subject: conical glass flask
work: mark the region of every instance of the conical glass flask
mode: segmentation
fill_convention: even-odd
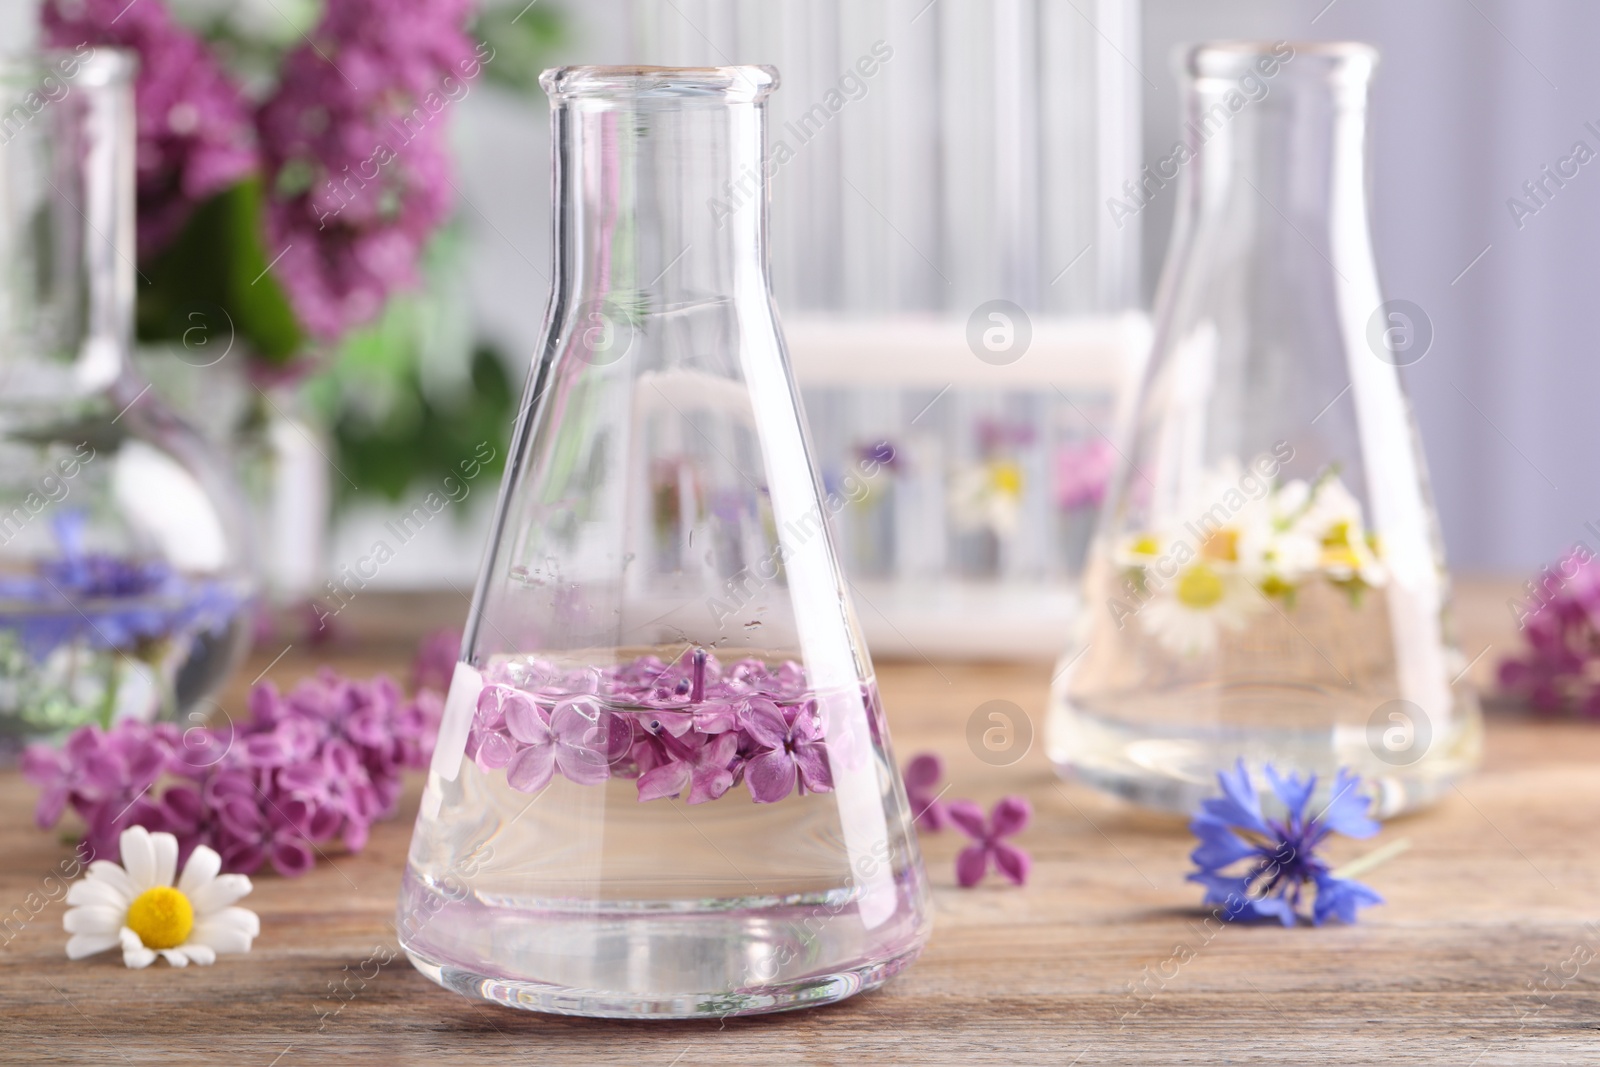
[[[212,699],[246,650],[252,591],[236,489],[216,450],[168,409],[130,367],[135,296],[134,189],[136,159],[132,53],[84,45],[74,51],[45,51],[0,58],[0,362],[0,759],[32,740],[56,740],[76,728],[124,719],[201,718],[215,709]]]
[[[662,1018],[742,1014],[826,1003],[881,984],[915,958],[930,932],[924,875],[875,686],[829,537],[829,500],[819,489],[768,286],[764,104],[777,79],[771,68],[576,68],[546,72],[554,141],[554,282],[542,352],[532,372],[412,844],[399,905],[399,936],[414,965],[448,989],[521,1008],[583,1015]]]
[[[1152,353],[1086,576],[1086,614],[1054,684],[1048,745],[1058,769],[1145,805],[1186,811],[1215,789],[1216,773],[1242,758],[1257,775],[1265,764],[1317,773],[1326,787],[1341,766],[1360,772],[1376,790],[1375,812],[1389,815],[1430,802],[1480,759],[1480,714],[1451,635],[1446,574],[1421,454],[1398,370],[1426,353],[1430,330],[1421,309],[1380,295],[1367,220],[1365,111],[1376,52],[1362,44],[1205,44],[1187,54],[1186,142],[1150,169],[1163,182],[1181,170],[1178,222],[1158,297]]]

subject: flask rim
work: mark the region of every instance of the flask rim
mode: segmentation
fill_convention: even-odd
[[[541,86],[555,105],[586,99],[628,101],[680,101],[701,100],[714,103],[761,103],[779,84],[778,70],[770,65],[739,65],[704,67],[626,66],[570,66],[548,69],[540,77]]]
[[[1360,41],[1316,40],[1256,40],[1240,39],[1209,41],[1192,45],[1183,50],[1182,70],[1195,82],[1202,83],[1217,79],[1235,79],[1248,74],[1261,72],[1260,62],[1275,62],[1274,80],[1286,73],[1301,79],[1320,79],[1339,84],[1357,84],[1369,81],[1379,62],[1380,54],[1375,47]]]

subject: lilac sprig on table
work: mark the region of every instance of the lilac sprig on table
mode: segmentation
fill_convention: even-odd
[[[40,827],[52,827],[70,806],[86,823],[85,841],[94,856],[114,856],[121,833],[132,825],[176,836],[183,859],[203,844],[220,853],[223,871],[249,874],[268,862],[283,875],[300,876],[313,866],[320,845],[339,837],[350,852],[364,848],[372,822],[394,812],[402,788],[401,771],[427,765],[438,730],[443,703],[438,693],[426,689],[409,698],[387,677],[355,682],[327,670],[282,694],[269,682],[252,689],[248,722],[180,730],[176,725],[121,721],[108,730],[86,725],[73,733],[61,750],[47,745],[31,745],[22,756],[24,777],[42,790],[35,815]]]
[[[1233,770],[1217,773],[1222,796],[1205,800],[1190,826],[1199,843],[1190,856],[1197,868],[1187,879],[1205,886],[1204,904],[1219,905],[1216,914],[1225,921],[1275,920],[1288,927],[1304,919],[1318,926],[1332,917],[1349,924],[1357,921],[1359,908],[1382,903],[1382,897],[1365,884],[1337,876],[1316,852],[1332,834],[1364,839],[1377,833],[1380,825],[1368,815],[1370,800],[1360,792],[1361,778],[1342,769],[1333,783],[1331,799],[1316,814],[1307,814],[1318,777],[1281,776],[1270,763],[1263,770],[1285,812],[1281,818],[1268,818],[1243,759]]]
[[[809,688],[803,667],[791,660],[774,667],[754,658],[741,659],[725,667],[703,648],[668,663],[648,654],[622,664],[566,669],[541,659],[525,658],[496,664],[478,698],[465,752],[483,772],[504,771],[510,787],[529,794],[543,789],[557,776],[589,786],[616,778],[635,779],[640,802],[679,796],[692,805],[718,799],[743,782],[755,803],[776,803],[792,794],[825,793],[833,789],[832,767],[817,694]],[[869,685],[861,692],[871,728],[876,729],[876,693]]]

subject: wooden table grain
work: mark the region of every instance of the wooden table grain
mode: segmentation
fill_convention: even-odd
[[[642,1065],[801,1063],[811,1064],[1398,1063],[1474,1065],[1600,1063],[1600,724],[1534,719],[1512,707],[1490,706],[1485,768],[1430,811],[1390,823],[1380,841],[1404,835],[1414,847],[1368,877],[1388,900],[1352,928],[1209,927],[1185,876],[1190,841],[1181,821],[1143,813],[1053,776],[1039,745],[1013,767],[990,768],[966,749],[966,718],[985,700],[1013,700],[1041,723],[1050,667],[909,661],[880,664],[880,682],[900,755],[931,748],[945,755],[956,793],[986,802],[1015,791],[1033,800],[1037,818],[1022,839],[1036,860],[1029,887],[955,888],[951,835],[924,836],[936,912],[934,937],[922,960],[882,990],[822,1009],[720,1022],[611,1022],[528,1014],[469,1001],[430,984],[399,955],[390,923],[418,790],[359,856],[336,853],[299,881],[263,875],[246,903],[261,913],[263,932],[249,957],[225,957],[211,968],[125,970],[116,954],[68,963],[59,897],[47,888],[69,847],[31,824],[32,791],[11,771],[0,777],[0,1063],[324,1064],[607,1063]],[[331,650],[289,649],[266,674],[286,684],[328,659],[347,671],[401,670],[422,622],[465,613],[461,601],[369,597],[347,628],[361,639]],[[1463,645],[1481,682],[1514,642],[1508,583],[1467,582],[1458,599]],[[262,648],[224,704],[241,708],[245,684],[282,650]]]

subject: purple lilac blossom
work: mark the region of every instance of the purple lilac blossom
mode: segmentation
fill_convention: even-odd
[[[813,711],[802,707],[780,708],[769,700],[753,699],[740,716],[751,747],[746,760],[746,782],[755,803],[772,803],[784,798],[797,788],[801,795],[811,792],[826,792],[832,790],[832,781],[819,721]]]
[[[336,616],[322,607],[321,603],[314,599],[303,599],[281,609],[275,609],[266,602],[259,602],[252,620],[253,644],[264,645],[276,642],[302,642],[312,647],[321,647],[342,641],[346,635]],[[309,357],[301,362],[312,362]]]
[[[41,790],[36,816],[41,827],[54,826],[69,805],[86,823],[85,838],[96,855],[114,855],[121,831],[134,824],[176,835],[184,858],[202,843],[219,851],[226,871],[249,874],[268,864],[287,877],[302,874],[313,865],[319,845],[338,836],[350,852],[362,849],[372,822],[393,812],[400,796],[402,769],[425,767],[436,738],[442,703],[437,693],[425,690],[409,700],[386,677],[357,683],[326,670],[283,694],[268,682],[253,688],[247,723],[179,732],[175,726],[124,720],[108,731],[89,725],[73,733],[60,751],[45,745],[30,746],[23,755],[23,775]]]
[[[182,229],[199,203],[251,174],[257,165],[249,108],[243,96],[199,37],[177,23],[162,0],[47,0],[41,14],[44,40],[53,47],[108,46],[130,49],[138,54],[139,66],[135,84],[138,253],[141,261],[162,250]]]
[[[1115,459],[1115,453],[1108,439],[1096,438],[1089,441],[1061,445],[1056,454],[1056,487],[1057,505],[1063,512],[1102,504]]]
[[[666,734],[661,738],[662,749],[667,755],[663,761],[639,776],[638,793],[641,801],[679,795],[687,791],[687,803],[701,803],[724,795],[734,784],[740,738],[732,731],[713,735],[696,733],[686,734],[686,740],[679,741]]]
[[[448,691],[461,650],[462,630],[458,628],[445,628],[429,634],[420,643],[412,665],[412,684],[414,689],[431,689],[442,693]]]
[[[176,732],[173,726],[142,726],[135,730],[115,730],[108,734],[93,726],[85,726],[73,733],[59,752],[47,745],[33,745],[24,750],[21,764],[24,778],[42,790],[35,814],[41,829],[55,825],[69,804],[87,824],[85,837],[94,855],[115,855],[122,828],[159,817],[159,805],[149,795],[150,788],[166,770]]]
[[[608,667],[565,670],[543,660],[521,659],[494,664],[480,694],[465,750],[482,772],[504,770],[510,787],[529,794],[544,788],[558,776],[582,784],[599,784],[615,777],[635,779],[640,802],[678,796],[693,805],[720,798],[743,780],[756,803],[774,803],[792,794],[832,791],[832,768],[816,697],[807,688],[803,668],[789,661],[774,668],[756,659],[743,659],[724,668],[714,656],[699,648],[669,665],[653,655]],[[863,705],[873,714],[873,694],[863,691]]]
[[[1580,547],[1527,584],[1529,600],[1512,604],[1527,645],[1523,655],[1508,657],[1499,666],[1500,685],[1528,701],[1536,711],[1548,712],[1575,711],[1600,719],[1600,669],[1594,665],[1600,660],[1600,561]]]
[[[948,804],[940,799],[942,791],[938,787],[944,773],[942,759],[935,753],[928,752],[915,755],[904,768],[903,778],[909,805],[915,824],[920,831],[941,832],[950,825]]]
[[[1011,452],[1031,445],[1037,436],[1034,427],[1026,423],[989,418],[981,418],[976,425],[976,435],[980,449],[987,455]]]
[[[1335,877],[1316,851],[1333,832],[1361,839],[1377,834],[1379,826],[1368,814],[1370,800],[1360,792],[1361,778],[1342,769],[1333,784],[1332,798],[1320,813],[1308,816],[1307,807],[1317,784],[1317,777],[1282,776],[1269,764],[1263,770],[1285,812],[1283,819],[1266,817],[1246,766],[1241,759],[1233,771],[1218,772],[1222,796],[1205,800],[1190,826],[1199,843],[1190,856],[1197,868],[1187,879],[1205,886],[1204,904],[1221,905],[1216,914],[1226,921],[1273,919],[1288,927],[1305,918],[1318,926],[1331,917],[1350,924],[1356,921],[1359,908],[1382,903],[1382,897],[1362,883]],[[1308,912],[1301,907],[1307,886],[1314,888],[1314,900]],[[1246,865],[1242,874],[1223,873],[1243,861]]]
[[[1003,839],[1023,831],[1032,820],[1032,807],[1026,799],[1019,796],[1008,796],[998,801],[987,821],[980,807],[972,801],[961,799],[951,801],[948,806],[948,821],[972,838],[974,842],[956,857],[956,871],[959,885],[964,888],[974,887],[983,879],[991,865],[1006,879],[1017,885],[1025,884],[1031,871],[1031,858],[1027,852]]]
[[[463,31],[470,0],[330,0],[320,23],[283,62],[279,87],[258,111],[257,124],[266,175],[266,233],[275,272],[304,328],[316,339],[331,340],[376,316],[392,291],[415,284],[424,243],[446,216],[450,201],[450,170],[444,134],[446,108],[482,65]]]
[[[872,466],[884,468],[897,474],[902,468],[902,462],[896,449],[887,439],[860,445],[857,450],[858,459],[863,466]]]
[[[126,559],[84,549],[85,516],[79,511],[58,513],[52,524],[61,555],[38,563],[34,575],[0,579],[0,596],[9,606],[0,612],[0,627],[15,631],[23,648],[39,661],[64,644],[81,639],[92,647],[130,651],[144,643],[202,631],[218,632],[225,628],[243,607],[243,595],[235,584],[219,579],[191,578],[178,574],[163,560]]]

